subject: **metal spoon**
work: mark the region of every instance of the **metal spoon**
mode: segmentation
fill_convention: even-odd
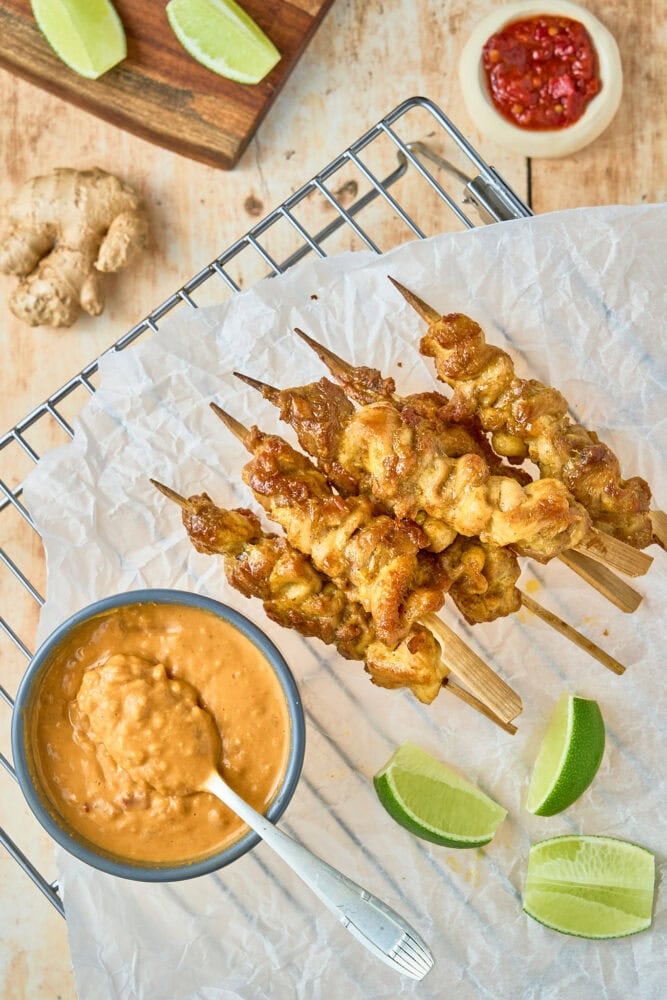
[[[434,965],[432,954],[416,932],[391,908],[291,839],[251,806],[223,780],[215,765],[220,755],[220,733],[211,714],[199,704],[197,690],[182,678],[170,678],[164,664],[155,664],[136,656],[118,654],[86,672],[77,695],[77,706],[87,719],[92,733],[119,765],[133,777],[145,781],[163,795],[187,795],[206,790],[222,801],[278,854],[365,947],[392,968],[420,981]],[[131,710],[125,689],[131,684],[135,699],[141,695],[145,709],[140,719]],[[162,724],[156,728],[149,725],[151,715],[162,718]],[[152,742],[146,747],[146,729],[151,729]],[[137,746],[145,751],[136,760],[134,750]]]
[[[352,935],[370,951],[392,968],[413,979],[422,980],[435,964],[428,946],[411,926],[390,907],[315,855],[281,831],[272,823],[246,803],[215,770],[206,781],[202,788],[221,800],[264,840],[306,884]]]

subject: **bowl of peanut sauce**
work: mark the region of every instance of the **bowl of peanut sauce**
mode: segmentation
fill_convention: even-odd
[[[35,653],[18,689],[12,720],[12,751],[19,784],[34,815],[56,842],[84,862],[113,875],[143,881],[175,881],[210,873],[236,860],[260,841],[231,810],[204,790],[173,795],[142,767],[158,747],[169,747],[163,766],[170,771],[170,787],[194,788],[203,745],[223,777],[251,806],[275,822],[283,814],[298,785],[305,749],[305,723],[298,687],[284,658],[268,637],[243,615],[217,601],[188,592],[155,589],[115,595],[84,608],[59,626]],[[173,715],[173,704],[180,698],[180,715]]]

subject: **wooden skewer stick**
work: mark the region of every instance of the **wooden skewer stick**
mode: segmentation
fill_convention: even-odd
[[[607,567],[574,550],[569,550],[557,556],[559,560],[623,612],[632,613],[637,610],[644,597]]]
[[[441,314],[435,309],[393,277],[388,275],[389,280],[413,309],[417,312],[420,317],[429,325],[438,321],[442,318]]]
[[[448,677],[443,680],[443,688],[487,718],[500,728],[511,735],[516,733],[517,727],[512,724],[501,719],[482,702],[464,688],[452,681]],[[151,478],[150,481],[156,489],[176,504],[182,509],[187,509],[189,505],[189,500],[164,484]]]
[[[233,371],[233,375],[241,381],[261,393],[267,399],[271,402],[277,404],[279,400],[280,390],[268,384],[236,371]]]
[[[249,445],[250,431],[242,424],[232,416],[221,408],[217,403],[211,401],[210,406],[212,410],[238,440],[247,448]]]
[[[431,631],[441,645],[443,660],[452,672],[463,680],[469,689],[483,701],[502,721],[509,722],[523,711],[520,697],[448,626],[432,612],[421,618],[421,623]]]
[[[301,329],[295,326],[294,331],[297,336],[309,346],[334,376],[340,375],[344,377],[353,375],[355,367],[312,338]],[[399,402],[398,398],[395,395],[391,397],[394,402]]]
[[[464,688],[452,681],[448,677],[443,680],[443,689],[450,692],[462,701],[471,707],[491,721],[510,735],[514,735],[517,731],[517,727],[513,723],[503,721],[497,716],[482,702]]]
[[[574,548],[578,551],[628,576],[635,577],[644,575],[650,567],[653,558],[612,536],[593,528],[582,542]],[[391,276],[388,276],[390,281],[408,303],[426,323],[431,324],[440,320],[441,316],[434,308]]]
[[[611,535],[592,527],[587,535],[573,550],[585,555],[630,577],[637,577],[645,575],[648,571],[654,558]]]
[[[566,622],[535,601],[524,592],[520,591],[522,604],[526,609],[532,612],[557,631],[574,643],[617,675],[622,675],[625,671],[626,667]]]
[[[650,517],[653,529],[654,538],[663,548],[667,548],[667,513],[660,510],[655,510],[650,512]]]
[[[422,620],[422,624],[432,632],[441,644],[443,662],[455,674],[504,722],[509,722],[522,711],[522,703],[520,697],[507,684],[450,629],[433,614],[428,614]],[[213,402],[209,405],[230,431],[247,447],[250,432],[234,418]]]
[[[151,484],[160,492],[183,509],[188,509],[189,505],[189,501],[169,487],[150,477]]]

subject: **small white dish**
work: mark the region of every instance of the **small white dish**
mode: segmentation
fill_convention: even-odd
[[[615,39],[605,26],[587,10],[570,0],[545,0],[541,3],[533,0],[518,0],[494,10],[477,25],[464,47],[459,66],[460,80],[466,107],[477,128],[485,135],[512,151],[528,157],[553,158],[570,155],[592,142],[605,130],[615,116],[621,99],[623,79],[620,55]],[[542,15],[561,15],[584,24],[598,56],[598,70],[602,85],[600,92],[591,100],[581,118],[573,124],[562,128],[533,130],[514,125],[497,110],[490,96],[482,60],[483,47],[491,36],[512,22]]]

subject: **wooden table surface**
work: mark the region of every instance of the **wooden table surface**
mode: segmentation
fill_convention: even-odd
[[[609,129],[592,146],[565,160],[527,161],[498,147],[476,131],[463,108],[457,73],[458,54],[470,30],[495,4],[488,0],[382,0],[337,0],[236,170],[228,174],[172,154],[123,132],[3,72],[0,76],[0,156],[0,203],[26,178],[58,165],[84,167],[98,165],[127,179],[142,192],[150,211],[153,233],[152,251],[135,268],[109,281],[109,304],[102,318],[81,320],[71,331],[31,330],[14,319],[6,304],[13,279],[0,278],[0,354],[1,360],[0,431],[6,430],[94,357],[370,126],[405,98],[421,93],[437,102],[482,154],[538,213],[571,206],[667,201],[666,66],[667,23],[663,0],[631,4],[618,0],[591,0],[587,5],[611,30],[620,44],[626,85],[619,113]],[[75,997],[63,921],[3,851],[0,855],[1,914],[0,995],[7,1000]],[[26,813],[18,792],[4,779],[0,822],[53,877],[55,872],[50,842]],[[25,546],[21,568],[44,589],[45,576],[40,545]],[[406,239],[402,225],[388,220],[384,246]],[[25,642],[33,642],[37,618],[35,609],[21,621]],[[8,711],[0,717],[0,749],[7,753]],[[13,595],[0,592],[5,615]],[[0,545],[11,544],[6,532],[0,525]],[[1,679],[10,689],[18,677]],[[449,225],[444,207],[442,225]]]

